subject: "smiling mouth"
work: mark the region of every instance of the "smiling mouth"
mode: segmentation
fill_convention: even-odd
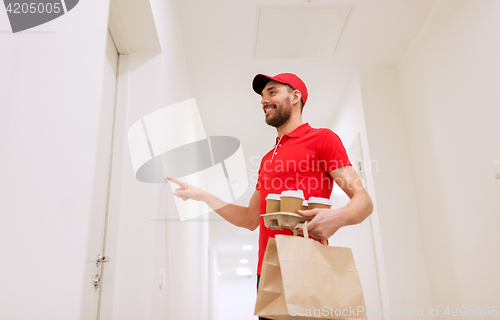
[[[266,106],[264,109],[265,114],[267,114],[272,110],[276,108],[275,106]]]

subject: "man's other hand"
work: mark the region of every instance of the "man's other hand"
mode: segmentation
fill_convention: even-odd
[[[303,216],[312,217],[314,218],[307,223],[309,234],[315,238],[319,240],[325,240],[331,237],[337,230],[346,225],[346,223],[342,213],[342,209],[322,209],[316,208],[309,210],[299,210],[298,213]],[[299,228],[299,232],[303,232],[302,228]]]

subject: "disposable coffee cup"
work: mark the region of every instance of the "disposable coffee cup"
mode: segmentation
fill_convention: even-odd
[[[302,190],[286,190],[288,191],[283,191],[280,196],[281,200],[281,207],[280,211],[285,212],[298,213],[298,212],[302,207],[303,202],[305,199]]]
[[[308,201],[306,200],[304,200],[302,204],[302,206],[301,210],[307,210],[308,208]]]
[[[281,203],[280,198],[280,194],[268,194],[266,197],[266,213],[270,213],[279,212],[280,210]]]
[[[316,208],[321,208],[330,209],[332,204],[330,200],[331,199],[326,198],[314,197],[310,197],[308,201],[308,209],[310,210]]]

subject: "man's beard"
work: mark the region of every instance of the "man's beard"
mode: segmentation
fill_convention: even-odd
[[[285,124],[285,123],[290,120],[292,107],[290,101],[287,100],[279,107],[275,105],[275,110],[273,115],[271,115],[265,119],[266,123],[271,126],[278,128]]]

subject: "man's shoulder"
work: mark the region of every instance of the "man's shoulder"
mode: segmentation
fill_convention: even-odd
[[[324,137],[337,137],[338,139],[338,136],[334,131],[329,128],[312,128],[311,126],[311,132],[312,134]]]
[[[320,148],[326,146],[335,147],[341,145],[343,146],[343,143],[339,136],[331,129],[329,128],[311,128],[310,135],[310,136],[318,148]]]

